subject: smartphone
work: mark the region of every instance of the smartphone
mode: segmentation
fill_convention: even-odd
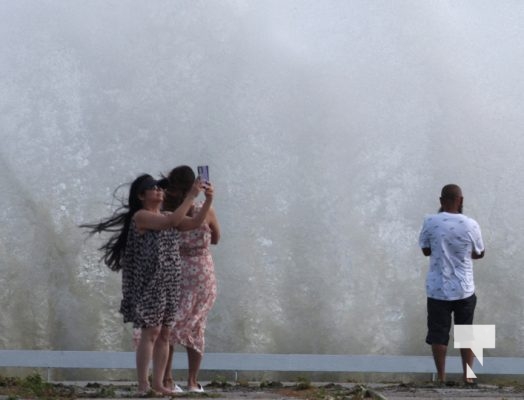
[[[209,167],[206,165],[201,165],[203,166],[198,166],[197,169],[198,175],[201,181],[205,183],[209,183],[210,182],[209,175]]]

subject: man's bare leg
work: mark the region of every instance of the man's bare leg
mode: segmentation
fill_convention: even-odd
[[[474,354],[472,350],[471,349],[463,348],[465,349],[460,349],[461,359],[462,357],[463,374],[463,378],[464,382],[469,383],[474,383],[474,379],[470,378],[467,377],[467,366],[465,365],[469,365],[472,370],[474,359]]]
[[[445,381],[445,362],[447,350],[447,345],[437,344],[433,344],[431,345],[438,376],[438,381],[444,383]]]

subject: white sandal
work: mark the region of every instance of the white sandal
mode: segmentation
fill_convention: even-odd
[[[189,392],[198,393],[203,393],[204,391],[203,387],[199,384],[197,384],[197,387],[188,387],[187,391]]]

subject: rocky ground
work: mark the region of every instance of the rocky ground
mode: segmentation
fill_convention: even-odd
[[[476,388],[466,388],[460,385],[440,386],[433,383],[418,383],[414,384],[396,383],[376,383],[370,384],[348,383],[313,383],[302,381],[288,383],[272,382],[248,382],[232,384],[224,381],[213,381],[205,385],[205,394],[185,393],[174,396],[178,398],[209,398],[235,400],[246,399],[290,400],[295,399],[330,400],[353,400],[368,399],[389,400],[412,399],[424,400],[429,399],[478,400],[503,400],[524,399],[524,388],[521,384],[481,385]],[[22,378],[0,377],[0,400],[45,399],[65,400],[70,399],[139,399],[167,398],[169,396],[156,396],[153,392],[140,397],[134,384],[128,382],[54,383],[46,382],[37,374]]]

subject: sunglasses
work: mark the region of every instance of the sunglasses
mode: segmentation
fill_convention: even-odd
[[[164,189],[157,185],[155,185],[153,186],[146,189],[147,190],[161,191],[165,190]]]

